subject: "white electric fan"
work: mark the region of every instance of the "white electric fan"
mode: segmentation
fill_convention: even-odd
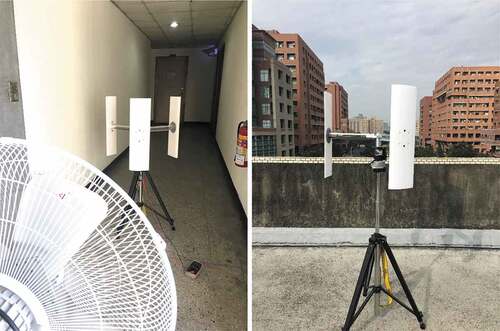
[[[173,275],[165,250],[165,243],[130,197],[112,180],[90,164],[60,150],[11,138],[0,138],[0,331],[15,330],[175,330],[177,302]]]

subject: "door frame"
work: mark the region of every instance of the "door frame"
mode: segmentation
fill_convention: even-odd
[[[158,91],[158,63],[160,58],[182,57],[186,59],[185,64],[185,72],[183,92],[181,96],[181,109],[180,120],[182,124],[184,122],[185,106],[186,101],[185,99],[188,74],[189,66],[189,55],[181,55],[171,54],[169,55],[163,55],[155,56],[154,84],[153,106],[152,113],[153,111],[152,117],[153,121],[156,121],[156,98]]]
[[[211,112],[210,127],[212,132],[214,136],[216,135],[219,105],[222,80],[224,60],[224,45],[219,46],[219,51],[217,55],[216,66],[216,70],[214,80],[214,87],[212,99],[212,107]]]

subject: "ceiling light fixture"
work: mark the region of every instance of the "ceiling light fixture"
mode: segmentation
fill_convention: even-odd
[[[177,28],[178,26],[178,22],[176,21],[172,21],[172,23],[170,25],[171,28]]]

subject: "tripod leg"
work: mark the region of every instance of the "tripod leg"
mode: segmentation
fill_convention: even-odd
[[[137,189],[138,174],[139,173],[134,171],[132,179],[130,184],[128,193],[132,200],[134,200],[134,201]],[[120,234],[125,226],[127,221],[127,217],[124,217],[121,222],[116,231],[117,231],[118,236]],[[128,206],[124,209],[127,213],[131,207]]]
[[[128,193],[129,195],[132,199],[133,201],[135,198],[135,193],[136,195],[138,177],[138,172],[136,172],[134,171],[132,179],[130,184]]]
[[[374,258],[371,258],[369,264],[368,268],[368,272],[365,275],[364,283],[363,288],[364,286],[363,292],[363,296],[367,296],[371,278],[373,268],[376,255],[374,255]]]
[[[404,278],[395,258],[390,247],[385,240],[382,245],[391,263],[401,285],[410,305],[413,310],[413,312],[417,318],[421,329],[425,329],[425,324],[423,321],[423,314],[418,308],[416,304],[409,288]]]
[[[355,320],[356,311],[362,291],[365,280],[369,271],[368,268],[373,265],[372,260],[374,257],[374,251],[376,247],[375,243],[370,242],[367,248],[361,269],[349,309],[342,331],[348,331],[354,322]]]
[[[145,172],[148,182],[149,182],[158,201],[161,207],[161,208],[165,215],[167,221],[168,221],[172,228],[172,230],[175,230],[174,223],[174,221],[169,214],[165,205],[154,182],[148,170]]]

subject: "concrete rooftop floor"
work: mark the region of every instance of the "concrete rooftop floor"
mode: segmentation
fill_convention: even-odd
[[[166,156],[167,137],[165,133],[153,133],[151,139],[150,172],[167,206],[168,211],[174,219],[176,230],[172,231],[168,223],[150,211],[147,215],[155,228],[167,243],[167,252],[175,278],[178,300],[178,313],[177,330],[246,330],[247,302],[246,288],[247,270],[247,258],[246,221],[243,217],[238,203],[225,172],[225,166],[218,153],[218,148],[207,126],[187,124],[182,127],[178,160]],[[106,173],[127,191],[133,174],[128,170],[128,157],[123,157],[108,169]],[[184,275],[184,270],[193,259],[203,264],[201,274],[194,280]],[[145,196],[146,203],[157,210],[161,210],[148,186]]]
[[[253,247],[253,330],[340,330],[344,322],[366,248],[328,247]],[[461,330],[500,330],[500,250],[392,248],[395,256],[427,325],[427,329],[432,331]],[[420,330],[415,317],[395,303],[382,311],[381,316],[374,318],[372,300],[356,321],[351,330]],[[404,295],[391,269],[391,280],[394,293],[400,298]]]

